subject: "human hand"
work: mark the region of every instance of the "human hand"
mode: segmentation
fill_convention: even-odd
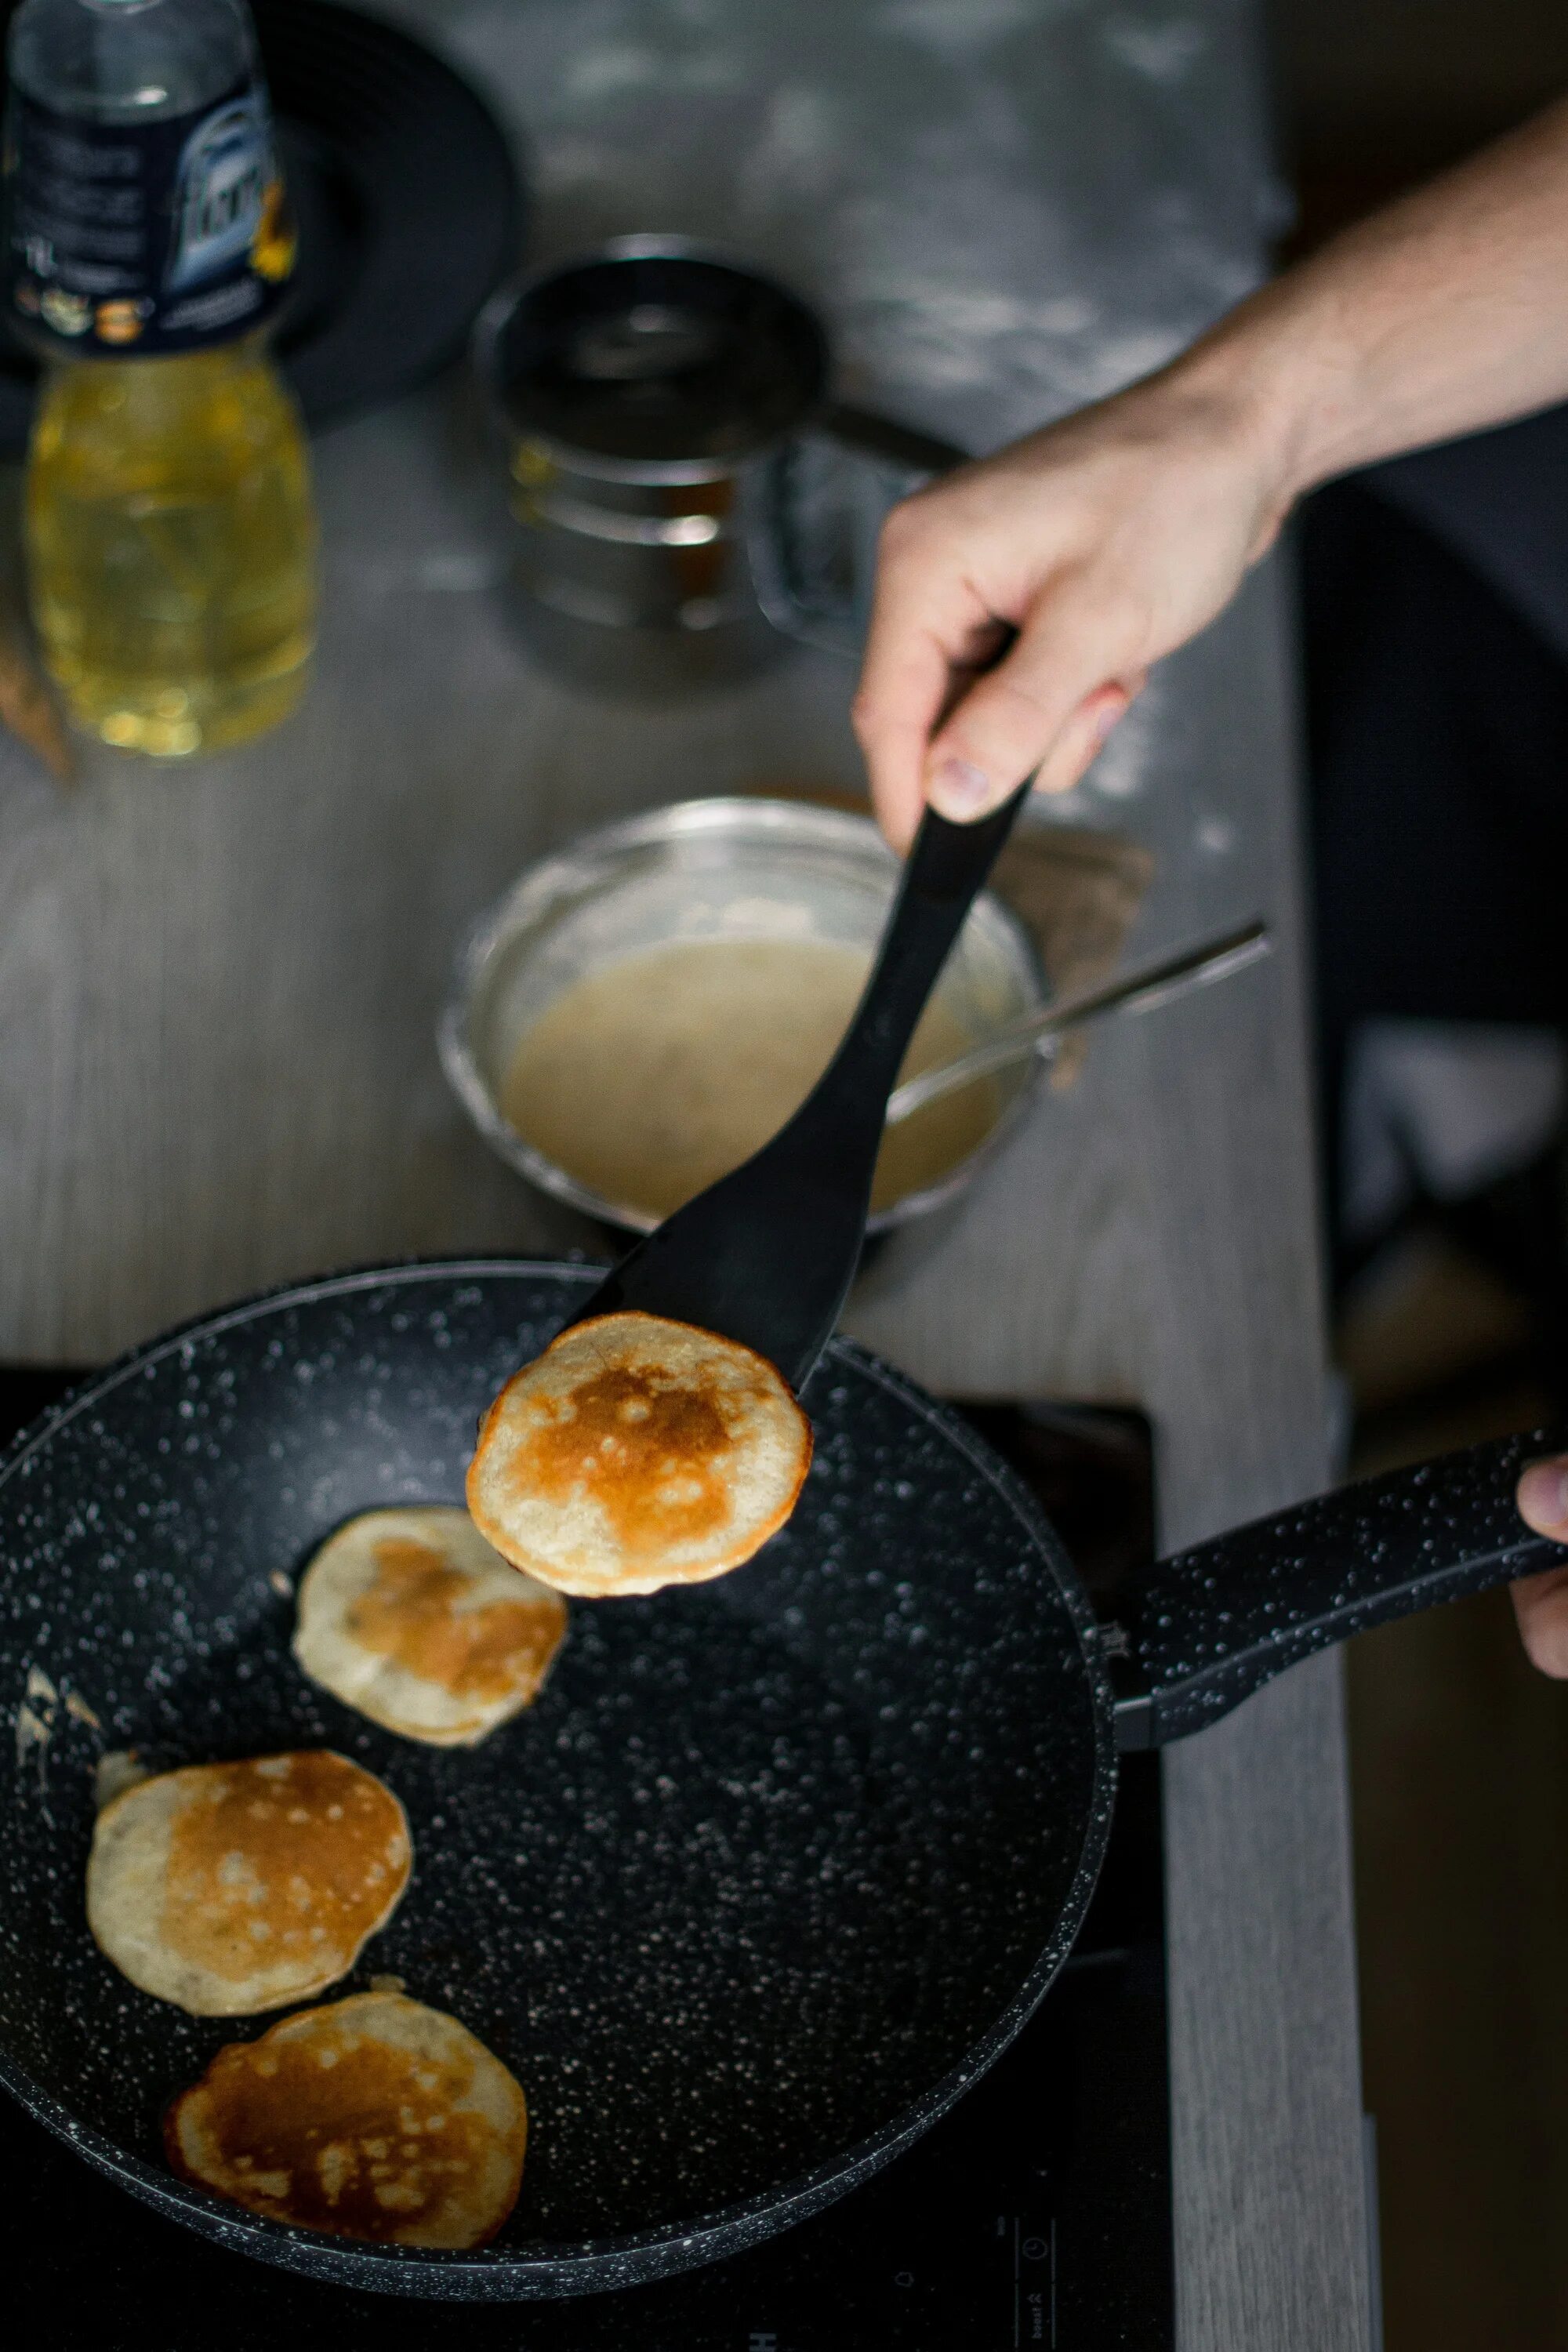
[[[1244,301],[1163,373],[954,476],[895,509],[887,527],[856,721],[884,829],[900,847],[912,835],[925,794],[950,817],[974,818],[998,803],[1032,771],[1047,792],[1073,784],[1153,663],[1207,625],[1272,540],[1293,499],[1312,485],[1397,451],[1436,443],[1561,401],[1568,394],[1568,308],[1560,299],[1563,211],[1568,199],[1568,101],[1560,102],[1460,167],[1363,221]],[[996,651],[998,621],[1021,633],[1005,659],[981,679],[975,674]]]
[[[1568,1679],[1568,1567],[1567,1563],[1517,1580],[1511,1589],[1521,1640],[1533,1664],[1547,1675]],[[1537,1532],[1558,1542],[1568,1543],[1568,1456],[1559,1456],[1530,1464],[1518,1483],[1517,1500],[1523,1519]]]
[[[872,620],[854,717],[880,824],[899,849],[911,839],[926,798],[949,818],[970,821],[999,803],[1033,770],[1039,790],[1060,793],[1077,782],[1142,685],[1149,666],[1197,633],[1226,604],[1247,569],[1272,543],[1293,494],[1285,435],[1241,377],[1200,351],[1161,374],[952,475],[894,509],[882,532]],[[1017,641],[997,667],[984,672],[1001,623],[1017,629]]]

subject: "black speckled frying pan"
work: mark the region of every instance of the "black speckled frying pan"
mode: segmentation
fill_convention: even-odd
[[[807,1389],[818,1452],[795,1518],[749,1566],[715,1582],[645,1600],[574,1605],[569,1640],[541,1701],[473,1752],[421,1748],[369,1725],[305,1682],[289,1659],[289,1580],[332,1527],[369,1506],[459,1499],[478,1413],[510,1369],[541,1349],[596,1279],[590,1270],[490,1261],[353,1275],[267,1297],[129,1356],[25,1433],[0,1465],[0,1669],[18,1745],[0,1853],[0,2075],[29,2110],[135,2195],[220,2242],[315,2276],[417,2297],[517,2299],[620,2286],[738,2251],[842,2193],[921,2131],[1015,2034],[1066,1957],[1090,1895],[1110,1814],[1116,1746],[1166,1739],[1223,1711],[1289,1660],[1360,1625],[1563,1556],[1524,1537],[1508,1501],[1521,1440],[1265,1522],[1155,1570],[1141,1624],[1107,1635],[1028,1495],[959,1422],[855,1348],[835,1341]],[[338,1993],[387,1972],[476,2030],[521,2076],[533,2121],[521,2203],[494,2244],[467,2255],[366,2246],[279,2228],[174,2179],[160,2158],[161,2109],[224,2042],[268,2021],[195,2020],[135,1990],[98,1954],[84,1925],[82,1886],[98,1754],[132,1745],[155,1767],[324,1742],[363,1760],[403,1797],[414,1827],[416,1874],[404,1905]],[[1106,1658],[1121,1650],[1143,1686],[1117,1703]]]

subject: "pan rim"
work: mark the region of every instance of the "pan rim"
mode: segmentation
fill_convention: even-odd
[[[608,2292],[711,2263],[791,2228],[858,2186],[912,2143],[984,2074],[1033,2015],[1071,1952],[1101,1868],[1117,1778],[1112,1696],[1092,1603],[1049,1521],[1026,1486],[956,1412],[855,1340],[836,1333],[814,1380],[834,1362],[852,1368],[900,1399],[948,1441],[1006,1502],[1049,1567],[1078,1642],[1089,1685],[1094,1733],[1093,1786],[1078,1862],[1053,1930],[1010,2000],[962,2060],[875,2132],[791,2180],[694,2219],[619,2236],[460,2251],[365,2244],[278,2222],[178,2180],[77,2117],[0,2047],[0,2084],[39,2124],[139,2200],[231,2250],[320,2279],[414,2299],[521,2301]],[[0,1451],[0,1489],[58,1430],[149,1366],[192,1343],[290,1307],[377,1288],[482,1278],[563,1280],[589,1288],[604,1277],[595,1264],[489,1254],[471,1256],[405,1259],[269,1286],[216,1311],[195,1316],[133,1347],[68,1391]]]

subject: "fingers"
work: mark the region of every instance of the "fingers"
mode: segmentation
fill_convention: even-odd
[[[1042,766],[1036,788],[1052,794],[1070,790],[1089,769],[1146,682],[1145,673],[1138,672],[1124,680],[1111,680],[1095,689],[1079,706]]]
[[[904,850],[912,837],[924,805],[924,772],[928,745],[968,667],[985,655],[997,625],[956,564],[934,562],[923,553],[915,535],[921,527],[914,509],[895,509],[884,529],[871,621],[853,714],[855,730],[867,762],[874,804],[884,831],[896,849]]]
[[[1568,1679],[1568,1570],[1554,1570],[1517,1580],[1510,1589],[1522,1644],[1534,1666],[1554,1678]]]
[[[1558,1456],[1531,1463],[1521,1475],[1515,1494],[1521,1515],[1536,1532],[1559,1542],[1568,1542],[1568,1457]]]
[[[870,774],[873,801],[884,829],[897,848],[907,848],[926,802],[954,822],[972,822],[999,804],[1032,772],[1043,792],[1064,793],[1079,782],[1145,681],[1142,669],[1131,664],[1120,677],[1096,667],[1112,633],[1085,625],[1079,656],[1047,613],[1032,618],[1005,659],[965,688],[966,666],[977,641],[998,625],[973,604],[941,614],[939,627],[911,627],[895,581],[879,602],[855,709],[855,723]]]
[[[1046,599],[1030,617],[1008,657],[975,684],[940,725],[926,757],[923,783],[931,804],[951,818],[963,822],[983,815],[1007,797],[1023,777],[1036,772],[1037,788],[1052,793],[1070,789],[1083,774],[1143,680],[1135,663],[1116,660],[1122,631],[1088,612],[1073,612],[1070,629]]]
[[[1568,1678],[1568,1569],[1567,1565],[1517,1580],[1511,1590],[1522,1643],[1532,1663],[1543,1672],[1557,1678]],[[1516,1497],[1521,1516],[1534,1530],[1554,1540],[1568,1543],[1568,1458],[1557,1457],[1531,1464],[1520,1478]]]
[[[855,704],[854,723],[867,765],[874,810],[889,843],[901,854],[909,848],[924,808],[923,772],[930,730],[938,719],[952,677],[946,661],[934,646],[927,646],[930,662],[902,661],[903,699],[899,699],[896,681],[885,706],[868,702],[865,687]]]
[[[895,508],[882,530],[871,624],[854,714],[879,817],[896,847],[907,846],[926,802],[954,822],[973,821],[999,805],[1030,775],[1048,793],[1076,784],[1141,684],[1149,625],[1140,602],[1060,546],[1061,514],[1021,515],[1018,494],[984,466]],[[999,630],[1020,631],[1003,659],[994,662]]]
[[[1026,776],[1050,793],[1076,783],[1151,663],[1182,646],[1223,610],[1290,501],[1274,440],[1255,431],[1250,410],[1200,362],[1193,380],[1167,371],[952,475],[892,509],[880,540],[873,619],[855,719],[882,824],[900,847],[913,835],[923,799],[955,821],[973,820],[1004,803]],[[980,661],[983,633],[1001,623],[1020,632],[1005,658],[966,686],[963,670]]]

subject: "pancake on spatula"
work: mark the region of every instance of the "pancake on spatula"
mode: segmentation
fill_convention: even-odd
[[[339,1528],[315,1555],[300,1585],[292,1654],[306,1675],[344,1703],[398,1735],[434,1745],[473,1745],[536,1697],[566,1630],[567,1610],[563,1599],[500,1559],[461,1507],[425,1507],[365,1512]]]
[[[460,2249],[481,2245],[502,2225],[517,2199],[528,2129],[524,2094],[509,2071],[457,2020],[397,1993],[372,1992],[292,2015],[251,2042],[225,2044],[198,2082],[174,2100],[164,2119],[168,2162],[183,2177],[275,2221],[341,2236],[408,2245]]]
[[[348,1971],[367,1938],[385,1925],[407,1885],[412,1858],[407,1822],[399,1801],[373,1774],[329,1750],[304,1751],[186,1768],[141,1781],[106,1805],[98,1816],[87,1874],[87,1912],[91,1933],[108,1958],[141,1990],[199,2015],[247,2015],[313,1996]]]
[[[485,1415],[466,1485],[470,1513],[484,1538],[512,1564],[559,1591],[586,1597],[638,1594],[715,1577],[747,1560],[790,1516],[811,1459],[811,1426],[776,1368],[744,1346],[686,1324],[631,1311],[570,1327],[504,1387]]]

